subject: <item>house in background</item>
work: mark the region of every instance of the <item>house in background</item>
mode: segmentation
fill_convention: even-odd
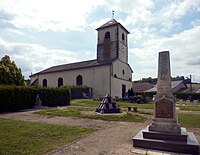
[[[185,81],[183,80],[179,81],[171,81],[171,84],[172,92],[183,92],[188,89],[187,85],[183,82]],[[147,92],[157,91],[157,83],[154,87],[148,90],[145,91]]]
[[[48,86],[53,87],[59,87],[65,85],[69,85],[86,86],[92,88],[93,95],[98,96],[104,96],[109,93],[113,97],[117,97],[121,98],[125,97],[126,93],[132,86],[132,75],[133,71],[128,63],[128,37],[129,31],[118,22],[114,19],[112,19],[95,30],[99,31],[98,32],[97,42],[97,59],[80,62],[61,65],[51,67],[30,76],[31,80],[30,85],[34,85],[46,87]]]
[[[139,92],[146,91],[154,87],[154,84],[148,83],[134,83],[134,81],[132,87],[134,92]]]
[[[184,92],[191,92],[200,93],[200,84],[187,84],[187,88],[188,87],[185,91],[184,89]]]

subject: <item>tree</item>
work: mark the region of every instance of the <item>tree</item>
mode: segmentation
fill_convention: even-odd
[[[24,77],[23,75],[22,77],[22,74],[21,69],[17,67],[14,61],[11,62],[10,57],[7,55],[5,55],[0,61],[0,84],[3,85],[14,85],[21,86],[25,84]]]

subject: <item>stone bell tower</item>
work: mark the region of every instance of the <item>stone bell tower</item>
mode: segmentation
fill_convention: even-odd
[[[98,32],[97,54],[97,61],[101,63],[106,62],[110,62],[116,60],[114,59],[118,59],[121,61],[125,63],[128,63],[128,43],[127,36],[129,33],[123,26],[114,19],[112,19],[95,30],[99,31]]]

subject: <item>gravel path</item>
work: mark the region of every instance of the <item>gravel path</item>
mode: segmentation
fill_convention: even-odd
[[[106,121],[86,119],[71,117],[46,116],[41,115],[33,114],[33,111],[26,112],[22,112],[6,114],[0,114],[0,118],[6,119],[10,119],[26,121],[35,122],[41,122],[51,124],[68,125],[73,126],[92,127],[98,129],[84,138],[57,149],[49,153],[51,155],[64,155],[62,154],[71,155],[131,155],[136,154],[131,151],[133,150],[132,141],[133,136],[137,134],[140,130],[146,127],[151,121],[149,118],[145,123],[125,122]],[[193,131],[196,137],[200,143],[200,129],[189,128],[188,131]]]

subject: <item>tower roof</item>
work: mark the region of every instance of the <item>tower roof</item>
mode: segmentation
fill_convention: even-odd
[[[114,19],[112,19],[110,20],[95,30],[97,30],[97,31],[104,28],[111,27],[116,25],[120,25],[128,34],[130,33],[127,29]]]

